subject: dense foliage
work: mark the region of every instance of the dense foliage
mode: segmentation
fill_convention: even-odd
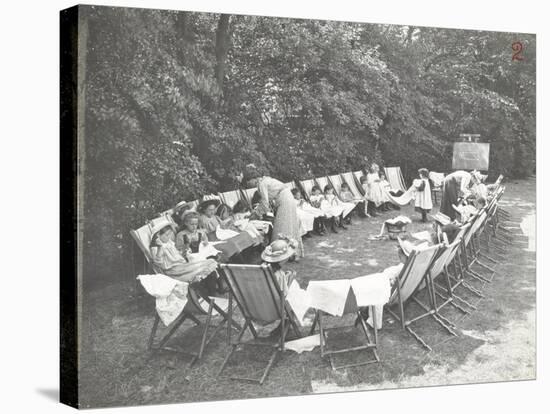
[[[178,201],[195,199],[206,192],[236,189],[235,175],[250,161],[279,179],[286,180],[357,169],[373,160],[388,165],[400,165],[408,179],[421,167],[447,172],[451,167],[452,142],[462,133],[480,133],[484,142],[491,142],[490,172],[519,177],[533,173],[535,157],[535,39],[533,35],[259,17],[100,7],[83,7],[88,25],[85,86],[86,117],[85,272],[87,280],[129,274],[129,231]],[[523,61],[512,61],[512,43],[519,40],[523,43]]]

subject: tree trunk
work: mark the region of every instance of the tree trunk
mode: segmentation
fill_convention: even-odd
[[[215,47],[216,63],[215,73],[217,82],[223,94],[223,80],[225,75],[226,63],[228,53],[230,45],[230,33],[229,29],[230,15],[226,14],[222,14],[219,19],[216,34],[216,43]]]

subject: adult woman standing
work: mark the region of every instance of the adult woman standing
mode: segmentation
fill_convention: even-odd
[[[301,238],[301,230],[295,201],[290,188],[280,181],[268,176],[264,176],[258,171],[256,167],[249,165],[246,170],[243,176],[243,182],[250,187],[257,187],[258,191],[261,196],[261,200],[257,209],[265,213],[271,210],[272,204],[275,216],[273,226],[272,241],[277,240],[279,235],[283,234],[293,239],[297,240],[296,253],[297,257],[304,257],[304,250]]]
[[[457,213],[453,207],[453,205],[458,205],[458,198],[466,198],[471,195],[473,190],[475,190],[474,186],[480,182],[478,171],[469,172],[461,170],[458,170],[446,176],[443,183],[442,196],[440,212],[448,216],[451,220],[455,219]]]

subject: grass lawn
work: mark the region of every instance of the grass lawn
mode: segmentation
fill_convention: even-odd
[[[444,329],[428,318],[415,323],[414,327],[434,350],[428,353],[385,312],[380,338],[379,352],[381,363],[333,371],[328,361],[321,359],[319,348],[299,354],[289,350],[280,358],[263,386],[229,380],[226,375],[233,368],[237,371],[266,361],[266,354],[259,351],[238,352],[222,377],[218,377],[217,372],[227,351],[224,335],[218,335],[207,348],[204,359],[191,368],[187,357],[161,353],[144,365],[148,355],[146,344],[153,320],[153,300],[148,298],[138,301],[132,297],[132,287],[112,286],[91,292],[84,297],[81,326],[80,377],[80,394],[83,407],[134,405],[267,397],[342,391],[495,381],[534,379],[536,371],[535,362],[535,178],[508,183],[502,204],[512,215],[515,238],[508,248],[504,261],[496,266],[497,272],[492,283],[481,286],[486,298],[479,299],[465,291],[460,293],[477,306],[477,311],[468,316],[448,306],[443,314],[458,326],[459,337],[449,336]],[[414,221],[407,230],[414,232],[429,228],[432,223],[422,224],[411,206],[398,211],[392,211],[371,219],[355,219],[347,231],[305,240],[306,257],[298,263],[287,265],[297,271],[300,285],[305,288],[310,280],[348,278],[374,273],[399,262],[395,240],[369,240],[371,236],[378,234],[383,221],[400,214],[409,216]],[[172,341],[182,347],[196,346],[200,335],[198,329],[192,328]],[[352,340],[359,331],[349,328],[337,339]],[[356,360],[371,356],[366,350],[352,355],[338,357]],[[353,318],[343,322],[353,323]]]

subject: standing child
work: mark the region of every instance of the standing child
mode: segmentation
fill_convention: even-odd
[[[429,172],[426,168],[422,168],[418,170],[420,179],[415,180],[414,185],[416,190],[415,203],[415,210],[421,213],[422,217],[422,222],[427,222],[427,213],[430,212],[433,207],[431,192],[431,189],[428,176]]]

